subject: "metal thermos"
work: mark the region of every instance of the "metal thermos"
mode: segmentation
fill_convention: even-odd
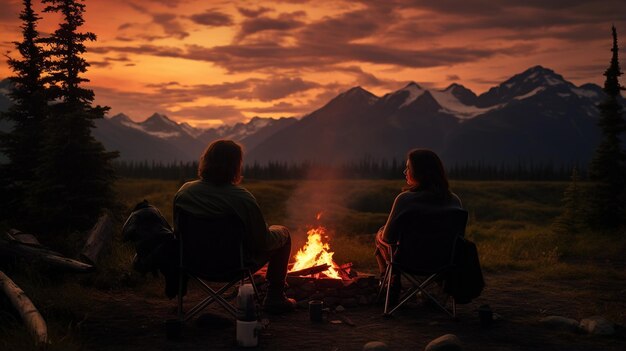
[[[236,337],[238,346],[245,347],[254,347],[258,345],[258,325],[255,301],[254,298],[254,290],[252,284],[243,284],[239,289],[237,300],[238,314],[236,324]]]

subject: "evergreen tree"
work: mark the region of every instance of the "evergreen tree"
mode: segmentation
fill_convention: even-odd
[[[581,231],[584,225],[583,220],[584,216],[583,197],[579,182],[580,180],[577,168],[573,168],[571,177],[571,181],[565,190],[562,198],[563,210],[560,216],[555,221],[553,225],[556,232],[564,234],[575,234]]]
[[[47,6],[43,12],[56,12],[62,15],[62,22],[57,30],[47,40],[50,58],[51,95],[57,103],[50,106],[50,116],[45,125],[45,144],[37,173],[39,179],[33,190],[32,205],[42,210],[41,223],[44,230],[59,232],[84,229],[93,224],[102,208],[114,205],[113,182],[115,177],[112,162],[118,153],[106,152],[102,144],[94,139],[91,133],[95,119],[103,118],[109,107],[93,106],[94,92],[80,86],[89,80],[81,76],[90,65],[81,56],[86,50],[84,42],[97,40],[95,34],[88,32],[82,33],[77,30],[84,24],[83,14],[86,6],[79,1],[69,0],[42,0]]]
[[[9,58],[8,63],[15,75],[9,78],[12,84],[9,94],[13,104],[1,117],[7,121],[12,127],[11,132],[3,133],[0,143],[0,150],[8,157],[9,162],[1,166],[0,179],[2,183],[2,207],[0,211],[3,217],[12,219],[16,225],[22,226],[28,223],[29,212],[27,206],[23,202],[27,190],[32,184],[40,153],[42,149],[43,124],[47,117],[49,97],[47,95],[45,71],[47,63],[37,28],[37,23],[41,18],[33,11],[31,0],[23,0],[23,9],[19,17],[22,21],[22,41],[13,43],[22,58]]]
[[[626,129],[626,123],[622,116],[622,107],[619,100],[621,87],[619,81],[619,77],[622,73],[619,68],[617,35],[615,27],[612,27],[613,42],[612,51],[612,58],[609,66],[604,74],[606,78],[603,90],[606,94],[606,98],[598,107],[600,111],[600,119],[598,124],[602,133],[602,139],[596,150],[590,168],[590,178],[596,182],[595,189],[591,192],[589,221],[594,227],[601,228],[614,229],[624,222],[626,215],[626,195],[625,191],[626,179],[626,156],[620,145],[620,136]]]

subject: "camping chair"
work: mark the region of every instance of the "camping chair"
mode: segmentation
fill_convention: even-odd
[[[234,285],[249,280],[253,286],[256,298],[258,303],[258,293],[252,275],[251,267],[244,265],[242,236],[244,232],[243,222],[235,215],[213,218],[199,217],[177,208],[176,225],[176,233],[179,243],[180,256],[179,275],[178,308],[178,321],[185,322],[213,302],[217,302],[231,315],[235,318],[237,317],[237,308],[222,295]],[[184,314],[183,312],[184,276],[198,283],[208,296]],[[226,283],[218,289],[213,289],[207,282]]]
[[[386,291],[385,300],[384,315],[389,316],[412,297],[421,294],[431,300],[437,306],[452,317],[456,319],[456,304],[452,296],[452,311],[448,310],[445,306],[432,295],[427,290],[431,285],[444,279],[446,274],[454,269],[455,250],[458,240],[463,238],[468,215],[464,209],[448,209],[408,212],[400,217],[401,231],[397,243],[390,245],[386,271],[380,286],[379,297]],[[390,295],[392,274],[399,274],[411,283],[412,287],[400,298],[396,306],[390,306]]]

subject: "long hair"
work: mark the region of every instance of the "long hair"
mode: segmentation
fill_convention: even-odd
[[[217,140],[208,145],[208,146],[201,156],[198,168],[198,175],[201,179],[217,185],[230,184],[237,184],[241,179],[241,165],[243,157],[243,151],[241,146],[232,140]]]
[[[444,199],[450,195],[449,184],[444,167],[439,157],[432,151],[428,149],[412,149],[407,155],[407,157],[412,177],[417,181],[417,185],[407,189],[413,191],[428,191],[439,198]]]

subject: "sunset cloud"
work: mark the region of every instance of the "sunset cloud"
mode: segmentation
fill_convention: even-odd
[[[155,112],[163,112],[183,121],[214,123],[221,117],[225,123],[247,120],[253,116],[304,115],[321,106],[341,92],[358,85],[380,96],[400,88],[410,81],[437,88],[457,82],[480,93],[535,64],[551,68],[576,84],[589,82],[600,83],[610,55],[610,25],[615,24],[622,38],[626,33],[626,3],[620,0],[560,0],[550,1],[528,0],[438,0],[375,0],[319,2],[300,0],[270,0],[258,3],[241,0],[226,1],[210,0],[140,0],[129,2],[118,0],[90,0],[87,4],[85,30],[95,31],[99,40],[88,45],[89,78],[94,86],[97,102],[110,105],[113,112],[125,112],[138,120]],[[21,9],[21,1],[6,0],[0,16],[0,29],[5,33],[0,48],[16,53],[10,42],[20,38],[18,14]],[[58,25],[45,13],[39,31],[49,34]],[[6,62],[0,64],[0,79],[11,74]]]
[[[233,24],[233,20],[231,16],[218,11],[213,9],[214,10],[206,10],[204,13],[191,15],[190,18],[195,23],[207,26],[214,27],[225,26],[229,26]]]

